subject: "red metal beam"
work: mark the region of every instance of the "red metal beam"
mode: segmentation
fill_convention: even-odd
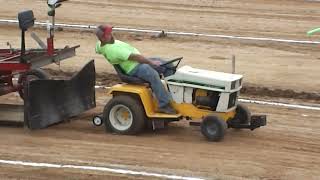
[[[10,53],[13,52],[9,49],[0,49],[0,55],[4,53]]]
[[[8,61],[6,62],[10,61],[9,62],[14,60],[15,59],[19,58],[20,56],[20,54],[5,54],[7,55],[2,55],[0,56],[4,58],[0,60],[1,61]]]
[[[0,62],[0,75],[4,75],[2,73],[6,71],[25,71],[31,68],[30,64],[26,64],[17,62],[9,62],[3,61],[5,62]]]

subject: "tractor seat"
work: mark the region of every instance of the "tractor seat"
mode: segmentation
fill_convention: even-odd
[[[130,76],[124,73],[120,66],[116,64],[117,65],[113,65],[117,73],[117,74],[121,80],[122,81],[126,83],[133,84],[141,84],[148,85],[150,84],[146,81],[137,77]]]

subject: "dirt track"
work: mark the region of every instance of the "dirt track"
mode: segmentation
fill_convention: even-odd
[[[105,133],[102,127],[92,127],[91,118],[94,113],[100,112],[107,99],[103,93],[98,91],[98,108],[70,122],[58,125],[45,130],[31,132],[20,128],[1,127],[0,159],[112,167],[124,167],[132,170],[200,177],[211,179],[217,178],[224,179],[320,179],[320,134],[319,111],[309,111],[265,106],[249,105],[253,113],[268,114],[268,126],[252,132],[244,130],[240,131],[230,130],[222,143],[209,143],[202,136],[198,128],[188,127],[186,122],[175,123],[165,130],[144,133],[138,136],[121,136]],[[304,32],[319,25],[319,3],[303,1],[265,1],[259,0],[235,1],[179,0],[171,1],[141,0],[131,1],[117,0],[104,2],[96,0],[87,1],[81,0],[72,0],[57,11],[57,22],[97,24],[111,21],[114,26],[144,28],[219,34],[297,39],[307,39]],[[134,45],[148,56],[160,55],[166,57],[184,56],[183,64],[195,67],[230,72],[230,56],[235,53],[237,60],[237,72],[245,75],[245,82],[254,87],[261,87],[287,89],[300,92],[310,92],[319,94],[320,88],[318,46],[240,41],[231,41],[220,39],[205,40],[171,37],[164,39],[152,39],[147,36],[135,35],[127,36],[116,32],[117,37]],[[130,176],[92,171],[83,171],[66,169],[32,168],[0,164],[0,177],[6,179],[144,179],[149,177]],[[100,56],[94,54],[95,37],[89,32],[69,32],[63,31],[56,34],[57,47],[80,44],[81,46],[77,51],[78,56],[61,64],[62,71],[76,71],[89,59],[95,58],[98,73],[114,71]],[[1,1],[0,18],[15,18],[18,11],[25,8],[33,9],[38,20],[44,21],[47,8],[43,1]],[[19,47],[20,35],[16,27],[6,27],[0,24],[0,48],[4,48],[6,40],[12,42],[14,47]],[[0,98],[0,102],[18,102],[15,94]],[[42,38],[46,37],[44,30],[35,30]],[[37,47],[29,38],[27,47]],[[292,99],[293,103],[302,102]],[[48,68],[57,69],[56,65]]]
[[[57,22],[67,22],[95,24],[109,22],[116,26],[137,27],[194,32],[209,33],[220,33],[237,35],[264,36],[300,38],[305,39],[305,33],[307,29],[317,27],[320,19],[318,6],[320,4],[316,2],[308,2],[300,0],[269,0],[268,2],[261,0],[255,0],[235,1],[229,0],[225,1],[219,0],[212,1],[208,0],[164,0],[160,1],[156,0],[111,0],[107,1],[91,0],[87,1],[81,0],[73,0],[64,4],[64,7],[58,10]],[[2,18],[15,18],[18,11],[22,9],[33,9],[38,20],[46,21],[46,14],[47,8],[44,0],[35,1],[29,0],[6,1],[2,0],[0,2],[5,5],[1,10],[0,14]]]
[[[268,126],[251,132],[247,130],[237,131],[229,130],[223,142],[217,143],[210,143],[205,140],[197,127],[188,127],[186,122],[173,123],[168,129],[154,132],[146,132],[138,136],[122,136],[105,133],[103,127],[93,127],[90,120],[94,112],[100,112],[101,106],[92,112],[87,113],[69,123],[62,124],[43,130],[30,132],[19,128],[1,128],[2,142],[0,146],[0,159],[12,159],[26,161],[69,164],[100,166],[110,167],[119,164],[133,170],[209,178],[235,179],[239,178],[260,179],[316,179],[320,176],[319,157],[320,151],[319,112],[251,105],[252,112],[268,114]],[[77,174],[75,170],[59,170],[32,168],[23,169],[15,166],[1,165],[0,176],[9,178],[20,177],[22,169],[25,178],[40,179],[48,175],[50,180],[65,176],[71,179],[84,179],[88,176],[99,179],[109,177],[117,178],[118,174],[113,174],[90,171]],[[98,104],[104,105],[106,98],[99,92]]]

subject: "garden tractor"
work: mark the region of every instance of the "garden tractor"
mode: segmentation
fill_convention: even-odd
[[[238,129],[245,128],[253,130],[261,126],[266,126],[266,115],[252,115],[247,107],[238,103],[239,92],[242,87],[243,75],[231,74],[193,68],[188,66],[184,66],[178,69],[177,68],[181,61],[182,57],[168,61],[160,66],[169,68],[176,73],[162,79],[163,84],[172,97],[172,105],[179,114],[166,114],[157,112],[157,102],[153,94],[151,89],[146,82],[138,78],[125,75],[118,66],[114,66],[120,78],[124,82],[111,87],[108,93],[113,97],[105,106],[102,114],[93,117],[93,122],[96,126],[105,125],[106,130],[121,134],[136,134],[142,131],[149,124],[153,129],[165,127],[168,123],[185,119],[190,121],[190,125],[197,125],[201,127],[202,134],[210,141],[219,141],[223,139],[227,128],[233,128]]]

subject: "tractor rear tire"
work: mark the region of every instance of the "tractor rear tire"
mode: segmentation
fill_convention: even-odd
[[[111,131],[119,134],[132,135],[140,133],[145,126],[145,122],[146,118],[144,108],[140,101],[133,97],[128,95],[119,95],[112,98],[107,104],[104,109],[103,115],[105,127],[107,132]]]
[[[18,80],[18,84],[20,84],[24,87],[26,83],[35,80],[39,80],[39,79],[43,80],[50,79],[50,75],[43,70],[41,69],[33,69],[35,70],[31,70],[19,76]],[[21,98],[24,99],[24,90],[23,88],[18,91],[18,92]]]
[[[225,134],[227,128],[227,124],[224,120],[217,116],[213,115],[209,115],[204,118],[201,124],[201,131],[204,136],[210,141],[214,141],[217,142],[222,140]]]

